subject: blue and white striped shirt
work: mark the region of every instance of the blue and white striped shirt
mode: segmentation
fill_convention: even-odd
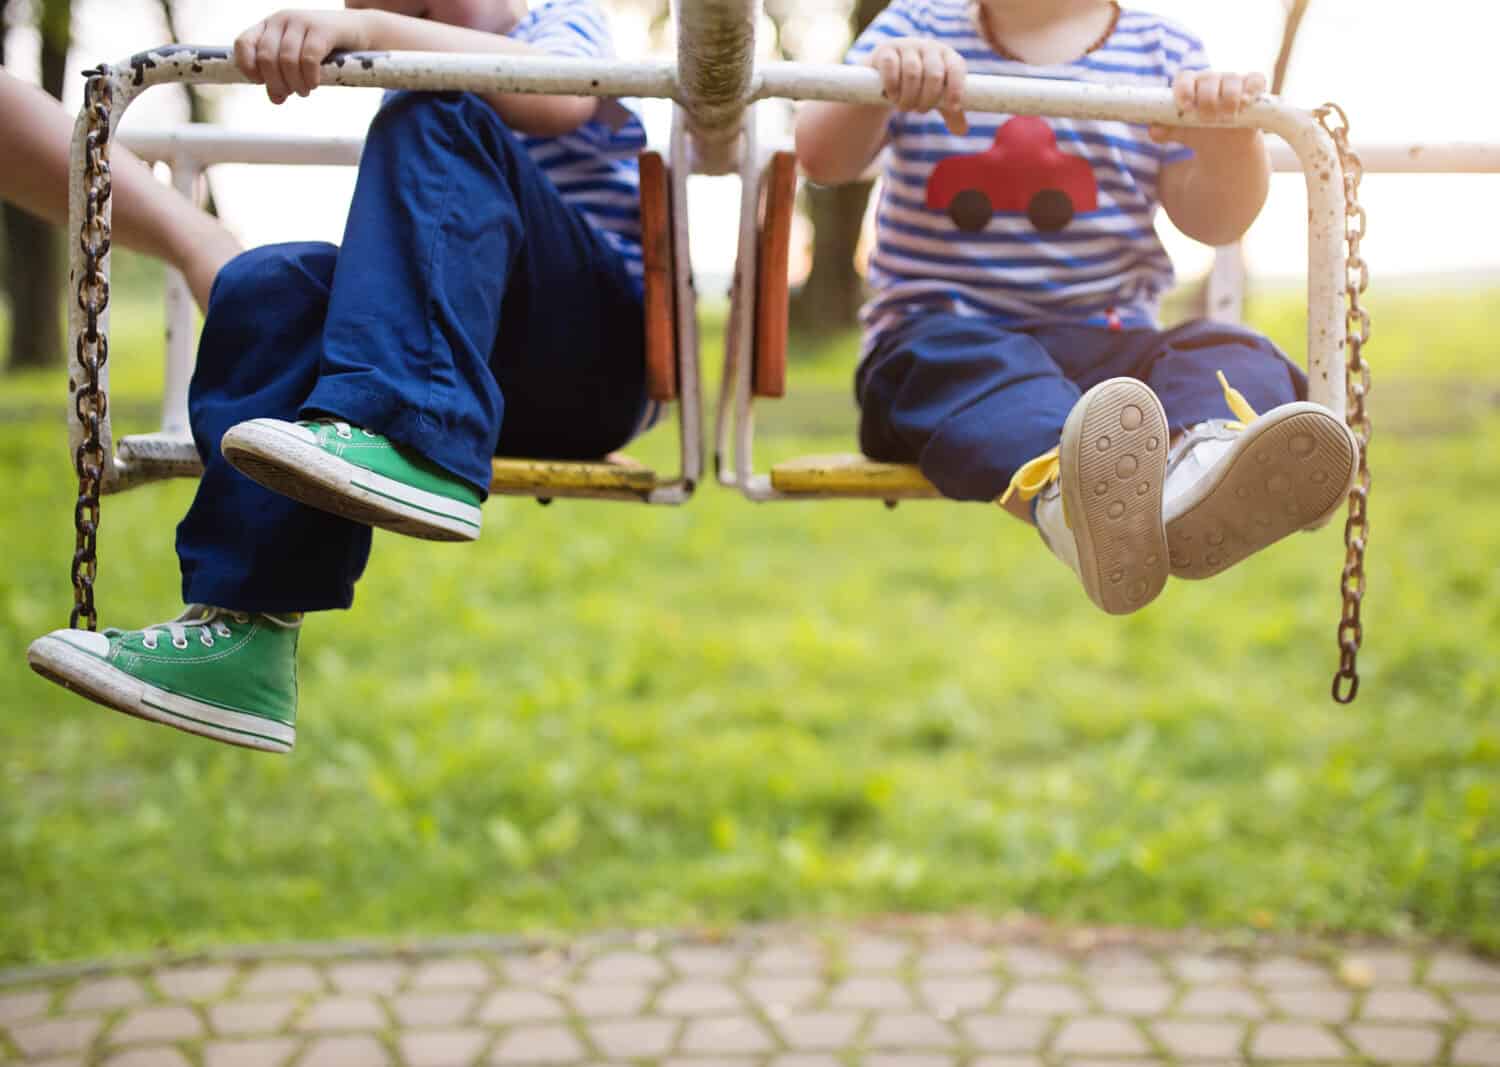
[[[1012,116],[973,113],[967,136],[951,135],[938,115],[896,112],[891,120],[869,279],[875,294],[862,315],[869,340],[907,315],[930,309],[987,318],[1006,325],[1053,323],[1153,326],[1160,297],[1172,286],[1174,269],[1153,227],[1161,166],[1192,154],[1182,147],[1152,143],[1144,126],[1120,122],[1059,118],[1008,124]],[[1036,77],[1138,87],[1168,87],[1179,71],[1208,68],[1200,40],[1158,16],[1125,9],[1102,44],[1073,62],[1038,67],[1000,57],[980,33],[969,0],[895,0],[853,44],[846,61],[864,64],[879,44],[898,37],[927,37],[951,46],[965,58],[970,74]],[[1060,172],[1074,175],[1066,189],[1086,188],[1083,202],[1071,195],[1066,209],[1027,213],[1027,198],[1058,182]],[[954,205],[954,190],[985,192],[983,201],[968,191],[966,204]],[[985,153],[983,161],[956,160]],[[953,159],[935,179],[938,164]]]
[[[566,201],[577,208],[603,237],[620,252],[633,276],[643,277],[639,196],[638,154],[647,146],[646,133],[633,101],[603,102],[595,118],[561,137],[524,137],[523,144]],[[603,59],[615,57],[606,15],[594,0],[552,0],[528,12],[509,35],[551,55]]]

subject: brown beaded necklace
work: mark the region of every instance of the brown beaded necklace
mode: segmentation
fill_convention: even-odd
[[[1023,63],[1028,62],[1010,50],[1000,41],[991,24],[988,13],[979,0],[972,0],[970,7],[974,23],[980,31],[981,35],[1002,59],[1014,62]],[[1083,55],[1087,55],[1096,51],[1103,47],[1115,31],[1122,13],[1120,5],[1116,0],[1111,0],[1112,14],[1111,20],[1101,36],[1085,49]]]

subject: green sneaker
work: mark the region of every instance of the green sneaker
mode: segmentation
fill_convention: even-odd
[[[295,658],[302,617],[232,612],[194,605],[176,620],[139,630],[101,633],[69,629],[55,631],[32,642],[26,657],[35,672],[96,702],[131,715],[239,746],[284,754],[294,745],[297,692]]]
[[[447,541],[474,541],[479,537],[482,522],[481,495],[468,484],[378,434],[335,420],[292,422],[263,418],[237,424],[225,434],[220,445],[226,459],[238,470],[265,487],[307,505],[357,522],[420,538]]]

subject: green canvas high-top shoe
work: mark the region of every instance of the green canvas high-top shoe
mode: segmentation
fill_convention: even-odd
[[[476,541],[482,524],[481,495],[466,483],[383,436],[337,420],[290,422],[262,417],[237,424],[225,433],[220,446],[226,459],[239,471],[268,488],[305,504],[361,523],[424,539],[451,541]]]
[[[69,629],[57,630],[32,642],[26,657],[35,672],[99,704],[137,717],[238,746],[283,753],[294,747],[297,695],[296,652],[302,616],[251,614],[193,605],[178,619],[139,630],[95,632]]]

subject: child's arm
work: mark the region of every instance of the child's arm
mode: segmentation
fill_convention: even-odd
[[[950,130],[959,135],[967,131],[967,121],[960,106],[966,74],[966,63],[958,52],[934,41],[917,38],[906,38],[879,45],[868,62],[881,73],[886,98],[892,103],[878,106],[823,102],[806,103],[797,114],[795,129],[796,154],[811,181],[834,186],[858,178],[881,149],[892,110],[924,112],[937,108]]]
[[[281,11],[252,26],[235,40],[235,63],[251,80],[265,85],[271,102],[279,104],[294,93],[305,96],[320,84],[322,62],[333,51],[409,51],[495,53],[540,56],[542,50],[504,36],[376,9],[356,10]],[[528,135],[559,136],[577,128],[594,116],[598,101],[593,97],[487,93],[482,95],[513,128]]]
[[[1165,165],[1160,178],[1160,200],[1170,219],[1183,233],[1213,247],[1235,242],[1244,234],[1260,212],[1269,190],[1270,162],[1261,132],[1249,129],[1151,127],[1153,140],[1179,142],[1194,150],[1193,158]],[[1266,90],[1266,78],[1260,74],[1244,75],[1206,71],[1192,71],[1179,74],[1172,87],[1180,110],[1208,119],[1229,119]]]

